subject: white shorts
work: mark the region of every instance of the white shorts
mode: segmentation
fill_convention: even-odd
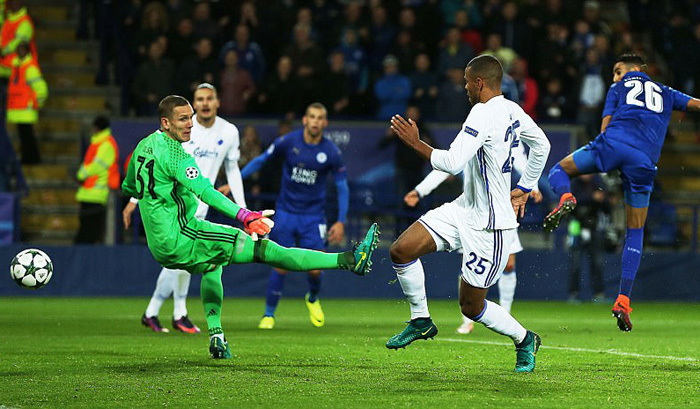
[[[453,251],[461,248],[463,252],[463,260],[461,270],[463,279],[470,285],[480,288],[488,288],[498,281],[507,263],[509,255],[517,238],[517,229],[497,230],[476,230],[468,226],[465,222],[470,217],[469,212],[457,205],[450,202],[428,212],[419,219],[420,223],[424,225],[436,243],[437,251]]]

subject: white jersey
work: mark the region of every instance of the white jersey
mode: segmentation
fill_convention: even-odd
[[[526,191],[532,190],[537,184],[545,165],[549,153],[550,145],[544,133],[517,103],[510,101],[499,95],[484,103],[479,103],[473,106],[459,133],[448,150],[434,149],[431,155],[431,164],[434,169],[456,175],[464,171],[464,191],[453,203],[467,210],[471,216],[463,220],[469,227],[479,230],[500,230],[516,228],[518,224],[510,199],[511,173],[513,166],[512,149],[518,146],[521,139],[531,148],[526,167],[517,185]]]
[[[193,119],[193,125],[190,141],[182,144],[184,151],[193,156],[203,176],[207,177],[214,186],[223,163],[227,179],[233,198],[239,206],[246,207],[243,190],[243,185],[240,170],[238,166],[238,161],[240,157],[240,137],[237,127],[219,116],[215,117],[214,124],[208,129],[198,122],[195,115]],[[205,217],[209,206],[201,201],[197,211],[198,216]]]

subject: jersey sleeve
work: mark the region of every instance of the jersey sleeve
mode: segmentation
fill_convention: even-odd
[[[332,171],[334,175],[338,198],[338,221],[345,223],[349,207],[349,188],[347,180],[347,170],[343,160],[340,150],[337,146],[333,145],[332,149],[334,156],[332,167],[333,167]]]
[[[122,190],[126,195],[136,199],[135,173],[135,160],[129,160],[127,168],[126,176],[122,184]]]
[[[422,198],[430,194],[434,190],[443,182],[449,177],[449,174],[441,171],[436,170],[432,170],[414,189],[418,194]]]
[[[672,96],[673,110],[686,111],[688,103],[692,98],[692,97],[684,93],[674,89],[675,88],[668,87],[668,90],[671,96]]]
[[[517,185],[522,190],[528,192],[536,188],[540,177],[547,161],[551,146],[545,134],[542,130],[527,113],[521,111],[519,120],[521,125],[519,133],[520,139],[527,144],[530,149],[525,168]]]
[[[184,156],[180,155],[174,158],[171,164],[172,177],[179,183],[194,193],[199,199],[213,207],[218,211],[227,216],[235,219],[241,207],[236,204],[214,188],[208,178],[203,176],[193,157],[186,154],[183,149],[182,153]]]
[[[613,115],[618,106],[619,100],[618,87],[619,89],[618,83],[613,83],[609,89],[607,94],[602,116],[604,117]]]
[[[432,168],[451,174],[456,175],[463,172],[468,162],[484,144],[489,126],[487,122],[488,120],[483,104],[477,104],[472,109],[458,134],[448,150],[434,149],[431,154],[430,160]]]

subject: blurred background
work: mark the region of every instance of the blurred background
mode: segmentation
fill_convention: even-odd
[[[76,200],[77,174],[100,118],[106,118],[117,144],[119,170],[139,140],[158,128],[157,104],[166,94],[181,94],[189,99],[201,81],[216,85],[222,103],[218,113],[238,127],[241,137],[241,168],[278,136],[301,126],[300,119],[307,104],[320,100],[328,109],[330,123],[325,134],[341,148],[348,170],[351,200],[345,248],[374,220],[382,225],[383,245],[372,276],[363,281],[338,274],[328,275],[324,294],[339,297],[401,297],[385,250],[395,237],[424,212],[459,195],[462,181],[450,179],[414,209],[403,206],[402,198],[429,170],[429,165],[405,153],[388,130],[388,118],[396,113],[412,116],[435,147],[448,148],[470,108],[463,81],[464,66],[480,53],[496,55],[507,73],[501,86],[506,97],[518,103],[546,132],[553,146],[540,186],[545,201],[530,204],[520,230],[524,251],[518,255],[518,298],[589,300],[594,296],[588,277],[592,270],[602,268],[607,298],[616,294],[624,218],[618,174],[582,179],[573,188],[581,196],[579,213],[552,235],[541,233],[541,222],[556,200],[545,179],[551,165],[599,134],[602,109],[616,56],[633,51],[646,57],[651,78],[697,97],[700,93],[700,1],[603,0],[597,1],[524,0],[520,1],[482,0],[223,0],[215,1],[79,0],[2,0],[2,115],[8,118],[0,133],[0,259],[7,265],[20,248],[41,247],[53,258],[56,270],[52,283],[40,291],[47,295],[149,295],[159,269],[148,252],[140,223],[125,231],[120,214],[127,199],[115,188],[107,200],[103,239],[94,244],[76,243],[81,212],[91,211]],[[675,112],[668,130],[645,232],[645,252],[635,288],[636,299],[699,300],[698,211],[700,204],[700,116]],[[43,81],[46,88],[29,118],[14,118],[6,100],[14,58],[24,43],[39,69],[39,78],[27,79],[33,88]],[[425,261],[430,297],[455,297],[461,255],[437,254]],[[249,208],[272,208],[279,189],[279,169],[269,165],[244,183]],[[268,269],[258,266],[235,266],[224,275],[228,295],[263,296]],[[333,223],[336,214],[334,184],[329,181],[328,222]],[[0,281],[0,294],[26,294],[7,279]],[[303,292],[302,278],[289,284],[288,293]],[[579,289],[573,294],[570,278],[578,270]],[[210,220],[234,223],[211,211]]]

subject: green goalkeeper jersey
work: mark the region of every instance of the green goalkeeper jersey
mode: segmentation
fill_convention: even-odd
[[[180,143],[167,136],[165,132],[158,130],[141,141],[133,152],[122,188],[127,195],[139,199],[139,207],[145,230],[149,248],[157,262],[167,267],[197,262],[198,256],[193,243],[204,234],[200,232],[203,222],[194,217],[198,204],[197,197],[223,214],[234,219],[241,208],[215,189],[207,178],[202,175],[193,157],[186,153]],[[207,259],[207,255],[201,254],[202,261]]]

